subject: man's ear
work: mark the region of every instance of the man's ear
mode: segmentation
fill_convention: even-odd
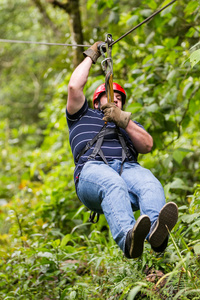
[[[94,109],[98,109],[98,106],[99,102],[100,101],[96,100],[94,102]]]

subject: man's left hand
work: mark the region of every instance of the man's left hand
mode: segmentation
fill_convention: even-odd
[[[103,120],[106,122],[114,122],[117,126],[123,128],[124,130],[127,126],[129,122],[131,114],[130,112],[125,112],[123,111],[113,103],[107,103],[101,107],[102,112],[103,110],[104,116]]]

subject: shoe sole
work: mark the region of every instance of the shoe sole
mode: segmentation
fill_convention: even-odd
[[[136,258],[142,255],[143,251],[144,243],[146,237],[149,232],[151,225],[149,217],[146,215],[141,215],[136,222],[134,227],[132,231],[132,238],[130,250],[130,254],[131,258]]]
[[[172,202],[169,202],[162,208],[159,214],[158,221],[157,219],[157,224],[155,228],[149,237],[149,241],[152,247],[159,247],[165,240],[171,230],[172,230],[176,223],[178,219],[178,208],[176,204]]]

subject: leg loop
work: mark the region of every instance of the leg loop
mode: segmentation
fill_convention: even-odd
[[[92,224],[96,224],[99,220],[99,214],[95,212],[91,211],[90,213],[89,222],[94,223]],[[96,221],[95,219],[96,216]]]

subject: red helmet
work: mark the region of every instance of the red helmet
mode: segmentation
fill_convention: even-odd
[[[122,105],[126,104],[125,103],[126,97],[126,93],[124,89],[118,84],[113,82],[113,90],[120,93],[122,97]],[[98,99],[101,95],[103,93],[106,91],[105,88],[105,84],[106,83],[102,84],[95,90],[93,97],[93,107],[94,105],[94,101]]]

